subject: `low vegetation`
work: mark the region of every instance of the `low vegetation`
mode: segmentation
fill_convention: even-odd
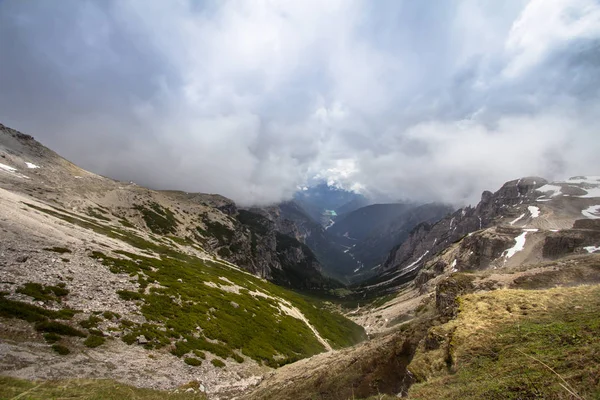
[[[219,262],[204,260],[185,254],[167,240],[154,242],[114,226],[106,226],[95,220],[56,208],[52,210],[26,203],[31,208],[124,242],[158,257],[146,257],[122,251],[109,255],[95,251],[90,256],[102,261],[113,273],[125,273],[138,279],[139,291],[124,290],[117,292],[123,300],[138,302],[148,323],[141,324],[120,320],[121,328],[124,332],[122,340],[133,345],[141,334],[149,340],[145,348],[162,348],[174,342],[173,353],[181,357],[192,354],[195,350],[209,352],[224,359],[229,358],[243,362],[238,352],[257,361],[276,367],[324,351],[323,346],[304,322],[288,315],[280,310],[280,304],[292,305],[298,308],[323,337],[335,348],[348,346],[364,339],[364,330],[343,316],[322,309],[319,302],[272,284]],[[174,222],[153,230],[172,233],[177,222],[168,209],[153,204],[137,209],[153,218],[150,224],[168,221]],[[229,242],[234,232],[225,225],[205,218],[204,223],[208,232],[220,241]],[[95,324],[89,320],[85,323],[91,327]]]
[[[155,202],[151,202],[148,206],[140,205],[133,206],[135,209],[140,212],[144,221],[149,229],[156,234],[165,235],[175,233],[179,222],[171,210],[162,206]]]
[[[70,249],[62,247],[60,247],[54,246],[56,247],[44,248],[44,250],[53,252],[61,254],[69,253],[73,253],[72,252]]]
[[[16,290],[17,292],[31,297],[35,300],[40,301],[56,301],[60,302],[61,298],[69,294],[69,290],[65,288],[66,284],[61,284],[54,286],[50,285],[48,286],[33,282],[29,282],[20,287]]]
[[[239,362],[244,360],[232,350],[238,350],[247,356],[272,366],[282,365],[322,351],[323,347],[303,322],[280,311],[279,302],[292,302],[333,346],[342,347],[355,343],[363,338],[364,332],[361,328],[340,315],[321,310],[318,303],[299,295],[217,262],[205,261],[179,253],[177,259],[169,258],[157,259],[124,252],[118,252],[127,259],[95,253],[91,256],[101,259],[113,272],[124,272],[161,286],[152,288],[147,292],[118,291],[123,300],[141,301],[141,311],[149,322],[145,324],[135,324],[122,328],[130,331],[122,339],[128,343],[134,343],[139,335],[144,335],[149,341],[147,347],[160,348],[176,340],[173,354],[181,357],[196,350],[207,351],[223,358],[233,358]],[[233,291],[222,290],[219,286],[238,288]],[[197,338],[198,327],[203,333]]]
[[[418,351],[409,368],[420,382],[410,388],[409,397],[416,399],[442,398],[447,399],[479,399],[534,398],[559,399],[600,398],[600,317],[600,286],[582,286],[578,287],[530,291],[522,290],[501,290],[479,294],[466,295],[459,298],[459,312],[456,319],[430,330],[426,346]]]
[[[205,394],[187,392],[180,389],[177,394],[172,391],[162,391],[138,388],[109,380],[87,380],[79,379],[36,382],[6,377],[0,377],[0,399],[22,399],[35,400],[58,399],[87,400],[136,400],[140,399],[151,400],[206,400]]]
[[[104,337],[95,335],[90,335],[83,343],[86,347],[93,348],[99,347],[100,345],[104,344],[106,340]]]

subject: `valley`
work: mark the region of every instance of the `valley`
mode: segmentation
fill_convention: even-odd
[[[552,183],[533,176],[509,181],[493,193],[486,190],[476,206],[456,209],[448,204],[372,203],[362,195],[322,186],[301,191],[293,200],[263,207],[240,207],[221,195],[147,189],[132,182],[120,182],[80,169],[31,137],[0,124],[0,398],[80,397],[84,391],[106,399],[106,392],[125,393],[119,398],[228,399],[382,399],[402,396],[413,399],[526,398],[596,398],[600,393],[599,345],[600,279],[600,177],[582,176]]]

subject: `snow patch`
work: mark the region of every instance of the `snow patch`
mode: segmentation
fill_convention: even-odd
[[[600,187],[596,187],[594,188],[579,188],[586,191],[588,193],[587,194],[579,196],[576,197],[585,198],[595,198],[600,197]]]
[[[429,252],[429,250],[428,250],[414,262],[409,265],[404,269],[403,268],[403,273],[410,272],[415,269],[419,265],[417,265]]]
[[[548,194],[548,192],[552,192],[552,194],[550,194],[550,197],[554,197],[561,194],[561,187],[556,185],[553,185],[547,184],[542,186],[537,189],[536,190],[543,193]]]
[[[581,211],[582,214],[586,217],[592,219],[600,219],[600,205],[593,205],[595,206],[591,206],[586,209]]]
[[[457,264],[457,259],[454,259],[451,265],[451,266],[454,270]]]
[[[518,217],[512,221],[511,220],[510,225],[513,225],[520,220],[527,214],[524,213],[522,214]]]
[[[511,248],[504,251],[503,254],[504,255],[506,260],[507,260],[513,256],[518,252],[522,251],[524,248],[526,242],[526,238],[527,232],[528,234],[530,230],[524,230],[524,232],[522,233],[514,239],[515,241],[515,245]]]
[[[600,250],[600,246],[587,246],[583,248],[589,253],[595,253],[595,252]]]
[[[8,172],[16,172],[17,170],[16,168],[8,166],[9,165],[1,164],[0,162],[0,169],[4,170]]]
[[[26,164],[28,168],[33,169],[35,169],[40,168],[40,167],[32,163],[26,162],[24,163]]]
[[[540,214],[540,210],[538,207],[534,206],[528,206],[528,209],[530,213],[532,218],[537,218]]]

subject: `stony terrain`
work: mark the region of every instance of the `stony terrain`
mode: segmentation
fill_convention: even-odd
[[[132,385],[172,391],[196,381],[191,389],[217,398],[230,397],[259,381],[270,369],[314,354],[355,343],[363,337],[362,329],[342,316],[319,308],[319,303],[275,285],[267,280],[312,290],[340,285],[321,276],[319,263],[303,244],[274,230],[271,222],[260,215],[237,209],[231,201],[220,196],[147,190],[133,183],[118,182],[82,170],[21,133],[0,126],[0,332],[1,374],[25,379],[110,378]],[[240,261],[241,268],[229,261]]]

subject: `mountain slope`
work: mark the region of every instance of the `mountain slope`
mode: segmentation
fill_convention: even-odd
[[[0,326],[2,359],[1,373],[29,379],[50,379],[80,376],[110,378],[144,387],[171,388],[199,378],[207,393],[234,393],[253,383],[269,367],[276,367],[333,348],[349,345],[361,340],[364,330],[339,314],[325,310],[320,303],[264,280],[305,288],[326,288],[336,284],[322,277],[312,251],[295,239],[276,232],[271,222],[259,216],[238,211],[234,204],[221,196],[147,190],[132,183],[118,182],[81,170],[27,136],[1,126],[0,133],[0,227],[3,239],[0,243]],[[244,269],[226,260],[239,260]]]
[[[310,248],[323,268],[324,273],[337,279],[345,281],[347,276],[351,274],[358,266],[356,260],[344,251],[343,247],[337,244],[328,231],[319,224],[309,217],[296,201],[287,201],[274,206],[253,211],[261,212],[274,223],[277,231],[292,237],[305,244]]]

